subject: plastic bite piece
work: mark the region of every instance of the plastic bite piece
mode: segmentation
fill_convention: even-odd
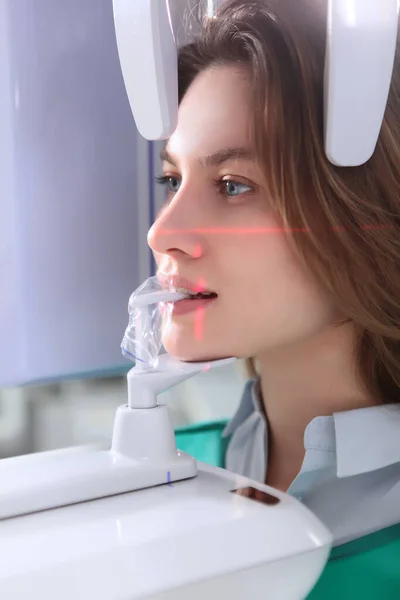
[[[127,358],[135,362],[138,369],[152,369],[157,366],[159,355],[162,345],[162,326],[167,326],[171,319],[173,302],[183,299],[186,295],[172,290],[165,289],[155,277],[150,277],[131,295],[128,306],[129,322],[121,346],[122,354]],[[164,308],[161,312],[160,305]]]
[[[169,290],[162,286],[156,277],[151,277],[142,284],[132,295],[129,301],[129,322],[121,345],[122,353],[128,358],[135,361],[135,366],[128,374],[128,404],[129,408],[144,409],[157,407],[157,395],[179,383],[203,371],[234,361],[234,358],[202,362],[183,362],[167,354],[159,355],[162,345],[162,328],[168,326],[171,320],[173,303],[187,297],[182,293],[176,292],[173,288]],[[162,312],[159,305],[163,307]]]

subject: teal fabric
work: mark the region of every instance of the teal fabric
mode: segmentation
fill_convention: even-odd
[[[183,428],[178,429],[175,431],[177,446],[179,450],[186,452],[195,458],[199,461],[213,466],[224,467],[226,450],[229,439],[222,438],[222,433],[226,425],[226,420],[214,421],[216,422],[194,424]]]
[[[333,549],[328,563],[320,579],[307,600],[400,600],[400,525],[398,525],[343,545]],[[222,433],[227,423],[223,420],[215,422],[196,424],[176,430],[177,447],[181,450],[189,453],[201,462],[220,467],[225,467],[225,454],[229,438],[223,438]]]
[[[400,600],[400,524],[333,549],[330,559],[320,579],[309,596],[307,600],[359,600]]]

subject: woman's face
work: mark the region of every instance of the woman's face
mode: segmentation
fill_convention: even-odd
[[[333,311],[311,276],[300,268],[276,215],[272,212],[261,169],[256,163],[250,133],[251,107],[248,82],[244,72],[233,67],[213,67],[201,73],[192,84],[180,105],[177,129],[168,142],[163,165],[163,173],[168,190],[168,201],[149,232],[148,241],[153,250],[161,278],[176,287],[197,291],[213,292],[217,296],[210,299],[188,300],[174,305],[171,324],[164,332],[163,343],[169,353],[184,360],[205,360],[230,356],[242,357],[261,356],[272,350],[297,343],[318,333],[333,323]]]

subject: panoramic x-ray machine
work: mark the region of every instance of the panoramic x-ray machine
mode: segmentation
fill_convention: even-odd
[[[221,0],[55,0],[0,0],[0,155],[1,231],[0,382],[2,386],[63,379],[72,375],[127,369],[128,361],[119,357],[120,339],[125,329],[125,304],[132,290],[152,274],[145,236],[157,206],[150,178],[155,168],[154,141],[165,139],[174,131],[177,119],[177,48],[198,36],[202,18],[214,18]],[[119,600],[204,598],[207,594],[238,600],[264,594],[274,600],[304,599],[319,578],[329,555],[333,539],[322,523],[293,497],[197,461],[177,449],[167,407],[157,404],[158,393],[198,373],[235,359],[188,365],[160,354],[158,302],[180,299],[173,289],[166,294],[151,278],[129,300],[130,323],[122,345],[126,356],[136,362],[128,374],[127,404],[117,411],[111,450],[76,453],[42,453],[0,461],[0,597],[15,600],[29,598]],[[360,165],[372,156],[380,130],[390,85],[397,32],[398,0],[329,0],[325,90],[325,149],[330,162],[342,167]]]

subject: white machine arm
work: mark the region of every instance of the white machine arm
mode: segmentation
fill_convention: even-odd
[[[399,0],[328,0],[327,53],[325,76],[325,149],[328,159],[337,166],[357,166],[366,162],[374,152],[384,116],[392,74],[397,36]],[[225,0],[113,0],[116,35],[123,75],[130,103],[139,132],[147,139],[156,140],[168,138],[176,128],[178,105],[177,48],[190,41],[199,29],[202,17],[212,15]]]
[[[328,159],[337,166],[358,166],[369,160],[374,152],[380,131],[386,107],[392,75],[397,36],[399,0],[329,0],[326,61],[325,70],[325,149]]]
[[[120,62],[130,105],[140,134],[146,139],[153,140],[166,138],[174,131],[177,121],[178,100],[177,49],[171,25],[168,7],[166,0],[119,0],[113,3],[115,24]]]

